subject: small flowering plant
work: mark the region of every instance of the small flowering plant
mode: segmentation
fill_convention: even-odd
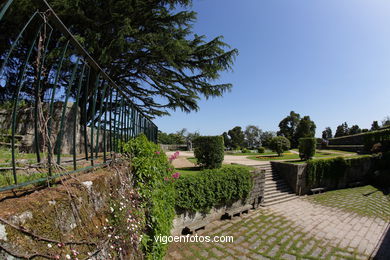
[[[177,151],[169,157],[169,162],[172,163],[172,161],[178,158],[179,156],[179,152]]]
[[[123,187],[115,192],[118,193],[113,196],[110,204],[109,213],[110,217],[106,220],[106,224],[103,228],[106,230],[108,243],[110,248],[110,255],[117,257],[122,256],[127,252],[136,250],[137,252],[145,227],[145,212],[140,206],[140,196],[137,191],[133,189],[129,183],[122,183]]]

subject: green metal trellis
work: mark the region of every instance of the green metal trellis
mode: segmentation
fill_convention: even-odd
[[[12,159],[11,163],[13,182],[6,186],[0,187],[0,191],[10,190],[36,183],[100,166],[110,161],[110,155],[121,150],[120,142],[127,142],[131,138],[143,133],[152,141],[157,142],[157,126],[134,105],[121,88],[114,82],[81,45],[65,26],[45,0],[36,0],[37,8],[14,39],[8,39],[9,47],[7,52],[0,56],[1,61],[0,72],[0,83],[5,82],[7,87],[11,86],[13,90],[11,128],[11,151]],[[33,107],[34,141],[33,148],[37,163],[45,166],[47,170],[47,178],[37,178],[19,183],[19,173],[17,167],[16,137],[20,109],[19,105],[22,100],[27,102]],[[62,149],[64,141],[71,143],[71,165],[72,171],[67,171]],[[0,6],[0,24],[4,20],[14,0],[6,0]],[[53,45],[58,51],[55,62],[51,64],[49,72],[44,73],[49,51],[53,49]],[[72,119],[73,124],[69,125],[67,113],[67,104],[70,99],[74,100]],[[65,140],[65,132],[65,127],[70,127],[72,135],[71,140]],[[60,116],[56,119],[56,108],[58,103],[62,104]],[[40,118],[40,113],[45,115],[47,119],[46,126]],[[90,85],[91,75],[97,75],[94,84]],[[27,46],[24,56],[20,54],[23,46]],[[11,73],[17,75],[16,80],[12,81]],[[42,91],[47,98],[41,101]],[[43,158],[45,149],[47,153],[47,159]],[[25,35],[32,32],[33,38]],[[31,75],[35,68],[37,75]],[[33,89],[32,95],[26,89]],[[43,140],[47,141],[43,147]],[[42,47],[38,52],[38,46]],[[17,64],[16,67],[9,64]],[[52,157],[56,154],[56,160]],[[89,161],[91,165],[85,165]]]

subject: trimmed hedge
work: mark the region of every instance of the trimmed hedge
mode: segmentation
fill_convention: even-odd
[[[265,152],[265,148],[264,147],[260,147],[257,149],[258,153],[264,153]]]
[[[343,177],[348,167],[350,167],[361,164],[364,160],[372,160],[372,156],[366,155],[368,156],[364,156],[356,158],[349,158],[345,159],[342,157],[338,157],[330,159],[323,159],[309,160],[307,163],[307,176],[306,181],[307,185],[315,186],[319,186],[323,185],[323,180],[330,180],[336,183]]]
[[[302,161],[303,160],[308,160],[312,158],[315,154],[316,146],[316,138],[300,138],[299,141],[299,155]]]
[[[229,165],[219,169],[205,170],[198,173],[188,174],[183,175],[174,183],[177,195],[176,202],[176,210],[179,212],[187,211],[194,212],[201,212],[205,213],[209,212],[212,207],[230,204],[241,199],[246,199],[252,188],[252,176],[248,167],[241,166]]]
[[[390,129],[384,129],[386,130],[381,130],[368,132],[364,133],[364,146],[366,151],[370,151],[372,149],[373,145],[377,143],[381,143],[382,145],[382,151],[386,152],[390,150]]]
[[[201,136],[194,139],[193,143],[194,149],[194,154],[196,158],[199,165],[207,169],[221,168],[224,157],[224,142],[222,136]]]

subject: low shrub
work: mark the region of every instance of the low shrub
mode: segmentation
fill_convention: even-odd
[[[260,147],[257,149],[258,153],[264,153],[265,152],[265,148],[264,147]]]
[[[196,158],[199,165],[205,168],[210,169],[221,168],[224,157],[224,142],[222,136],[201,136],[194,139],[193,143],[194,149],[194,154]]]
[[[271,139],[269,147],[270,149],[278,154],[278,156],[281,156],[283,153],[284,152],[290,149],[291,145],[289,140],[285,137],[281,136],[276,136]]]
[[[300,138],[299,141],[299,155],[302,161],[303,160],[308,160],[312,158],[315,154],[316,146],[316,139],[314,138],[310,138],[310,137],[308,138]]]
[[[131,165],[131,170],[133,175],[135,187],[140,196],[141,206],[145,210],[146,223],[147,229],[142,237],[142,243],[144,250],[147,259],[162,259],[165,254],[167,246],[154,240],[154,236],[161,235],[169,236],[175,214],[174,204],[175,202],[175,192],[173,182],[176,176],[173,172],[173,168],[169,162],[165,154],[160,147],[152,142],[148,141],[145,135],[141,135],[136,138],[131,140],[123,145],[123,151],[129,158]]]
[[[193,212],[200,212],[207,213],[213,207],[232,203],[238,200],[246,198],[252,187],[252,179],[249,167],[229,165],[231,166],[225,166],[219,169],[204,170],[199,173],[189,174],[183,175],[174,183],[177,195],[176,204],[176,208],[178,212],[188,211]]]
[[[242,148],[241,152],[244,153],[251,153],[251,151],[246,148]]]

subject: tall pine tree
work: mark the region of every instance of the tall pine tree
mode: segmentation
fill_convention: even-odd
[[[205,36],[194,34],[192,30],[192,26],[196,20],[196,13],[189,10],[192,0],[118,0],[114,1],[90,0],[69,1],[65,0],[48,0],[49,3],[64,23],[85,47],[92,56],[118,85],[123,86],[127,96],[135,101],[146,114],[152,117],[169,114],[169,109],[180,109],[187,112],[198,109],[198,100],[203,97],[208,98],[222,95],[233,86],[228,83],[218,84],[214,83],[223,71],[230,70],[238,51],[229,47],[223,40],[221,36],[208,41]],[[0,26],[2,37],[0,44],[0,56],[5,54],[16,34],[36,8],[30,0],[14,1]],[[46,68],[47,73],[55,69],[56,57],[58,58],[58,43],[61,36],[57,33],[52,36]],[[22,42],[17,53],[25,53],[28,42]],[[91,73],[89,81],[92,87],[97,77],[96,73]],[[44,92],[51,88],[50,83],[40,89]],[[90,97],[92,93],[81,93]]]

